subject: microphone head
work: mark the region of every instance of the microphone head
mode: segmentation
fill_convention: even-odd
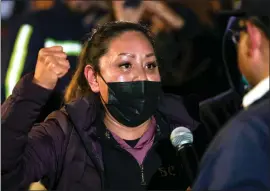
[[[179,149],[182,148],[183,145],[188,144],[192,144],[193,142],[193,137],[192,133],[188,128],[184,127],[178,127],[174,129],[171,134],[170,137],[171,142],[174,147]]]

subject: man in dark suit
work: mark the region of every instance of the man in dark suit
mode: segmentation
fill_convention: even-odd
[[[218,134],[203,157],[199,174],[192,188],[193,191],[204,190],[270,190],[270,95],[269,89],[270,41],[270,23],[269,10],[270,4],[269,0],[242,0],[241,15],[245,16],[233,21],[237,23],[237,27],[231,30],[234,42],[236,43],[238,50],[238,65],[241,72],[248,81],[252,88],[244,97],[242,104],[244,109],[233,118]],[[240,10],[236,11],[240,14]]]

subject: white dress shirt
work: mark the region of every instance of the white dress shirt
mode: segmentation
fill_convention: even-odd
[[[260,82],[245,95],[243,99],[243,103],[242,103],[244,108],[248,108],[251,104],[263,97],[269,90],[269,76]]]

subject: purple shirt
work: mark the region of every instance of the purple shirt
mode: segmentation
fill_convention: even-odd
[[[140,139],[134,148],[127,144],[125,141],[115,134],[111,132],[115,140],[119,143],[121,147],[130,153],[137,161],[140,165],[142,164],[145,157],[147,153],[153,144],[154,139],[155,135],[156,125],[156,121],[154,117],[153,117],[151,121],[150,126]]]

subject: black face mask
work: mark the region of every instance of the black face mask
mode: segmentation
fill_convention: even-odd
[[[120,123],[128,127],[134,127],[138,126],[146,121],[153,115],[157,108],[160,97],[161,89],[161,82],[148,81],[120,82],[114,82],[106,83],[104,79],[102,80],[107,84],[108,88],[108,102],[105,106],[111,115]]]

